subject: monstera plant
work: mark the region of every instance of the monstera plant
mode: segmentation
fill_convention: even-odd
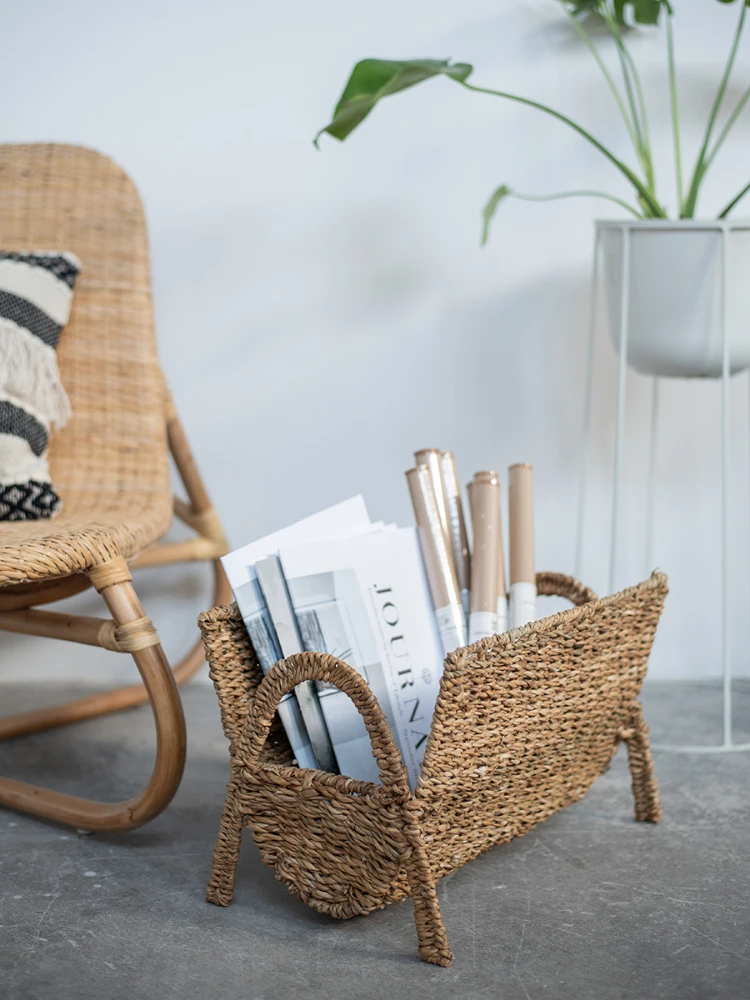
[[[428,59],[404,60],[364,59],[355,65],[329,124],[315,138],[316,145],[323,132],[343,141],[369,114],[380,100],[432,78],[443,76],[468,90],[527,105],[569,126],[596,149],[629,181],[635,198],[632,203],[603,191],[580,190],[538,195],[523,195],[503,183],[492,193],[484,208],[482,239],[485,243],[491,222],[500,203],[509,196],[530,200],[548,200],[579,196],[593,196],[615,202],[637,218],[658,220],[670,217],[657,189],[656,171],[653,160],[645,95],[635,62],[628,46],[628,36],[636,25],[656,26],[665,21],[667,73],[671,107],[677,198],[676,218],[691,219],[695,216],[702,181],[750,98],[750,85],[744,91],[719,126],[728,86],[734,66],[750,0],[739,0],[739,13],[731,46],[692,170],[687,176],[683,168],[673,34],[674,9],[668,0],[556,0],[601,70],[633,146],[636,162],[633,166],[623,161],[586,129],[559,110],[517,94],[475,85],[470,80],[474,68],[467,63]],[[595,40],[602,33],[591,30],[595,21],[604,26],[612,38],[619,67],[619,80],[609,69]],[[750,181],[719,211],[718,219],[725,219],[750,189]],[[719,0],[726,5],[737,5],[737,0]]]
[[[691,171],[684,171],[673,33],[674,10],[669,0],[555,0],[600,68],[632,144],[636,160],[628,164],[587,129],[557,109],[512,92],[479,86],[469,81],[474,68],[467,63],[428,59],[406,60],[365,59],[355,65],[330,122],[315,138],[316,146],[323,132],[343,141],[369,115],[379,100],[441,75],[468,90],[523,104],[563,123],[598,150],[632,186],[632,202],[604,191],[578,190],[533,195],[520,193],[502,183],[490,196],[483,209],[482,244],[487,241],[490,225],[500,204],[509,196],[537,202],[582,196],[606,199],[630,213],[630,222],[598,222],[596,247],[603,247],[604,278],[611,332],[617,350],[626,342],[628,363],[643,373],[662,376],[716,376],[750,367],[750,284],[745,277],[750,269],[750,224],[727,222],[729,215],[750,190],[750,181],[731,197],[712,223],[695,221],[700,190],[707,173],[750,99],[750,85],[744,89],[732,107],[725,108],[729,82],[735,65],[750,0],[719,0],[739,11],[727,60],[720,79]],[[637,26],[655,27],[665,23],[667,82],[670,101],[677,203],[671,215],[658,189],[644,90],[628,42]],[[612,73],[596,40],[610,34],[619,72]]]

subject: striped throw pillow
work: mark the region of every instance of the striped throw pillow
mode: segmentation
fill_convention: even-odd
[[[73,254],[57,252],[0,252],[0,521],[32,520],[53,517],[63,506],[51,483],[47,455],[49,431],[64,426],[70,415],[69,401],[61,382],[56,353],[59,337],[70,316],[74,286],[82,265]]]

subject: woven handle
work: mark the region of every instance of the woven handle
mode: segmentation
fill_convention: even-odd
[[[350,698],[360,712],[369,735],[373,754],[378,765],[382,784],[409,796],[407,773],[393,739],[390,729],[377,700],[360,674],[347,664],[328,654],[306,652],[291,656],[275,664],[263,679],[256,691],[251,711],[237,746],[246,766],[257,766],[275,713],[281,698],[299,684],[313,679],[333,684]]]
[[[598,599],[598,595],[591,589],[572,577],[559,573],[543,572],[536,575],[537,594],[547,596],[559,596],[568,599],[575,605],[581,605]]]

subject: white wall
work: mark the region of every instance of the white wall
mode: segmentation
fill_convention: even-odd
[[[231,538],[237,545],[356,492],[364,492],[374,517],[410,521],[404,474],[414,448],[436,445],[455,450],[464,479],[476,469],[529,460],[537,467],[539,567],[572,572],[585,336],[593,218],[620,210],[591,200],[502,207],[489,248],[478,249],[479,211],[490,190],[502,181],[530,193],[591,186],[627,196],[627,187],[605,161],[574,134],[534,111],[464,91],[448,81],[435,81],[388,101],[342,146],[328,139],[318,154],[310,138],[327,119],[354,61],[362,57],[450,57],[475,63],[477,83],[514,90],[561,107],[626,155],[624,131],[596,67],[567,27],[554,0],[383,0],[375,6],[336,0],[262,2],[135,0],[127,4],[39,0],[4,8],[0,53],[7,88],[0,123],[1,141],[54,140],[87,144],[110,154],[130,172],[142,192],[150,225],[158,328],[163,362],[194,447]],[[657,514],[657,562],[671,574],[672,590],[653,662],[653,677],[718,674],[718,396],[715,385],[674,384],[664,390]],[[686,137],[692,154],[733,29],[737,10],[705,0],[680,0],[676,25]],[[604,590],[616,362],[602,329],[597,362],[597,414],[585,580]],[[734,642],[739,668],[747,670],[747,380],[736,379],[734,425],[738,472],[733,532]],[[190,569],[151,572],[141,591],[172,652],[185,645],[195,613],[208,602],[204,572]],[[621,585],[642,577],[643,460],[648,414],[648,383],[633,376],[627,401],[632,410]],[[105,653],[5,636],[1,670],[11,676],[109,677]],[[673,190],[662,32],[642,32],[634,47],[652,103],[652,123],[665,196]],[[727,201],[747,179],[748,119],[732,149],[717,164],[703,203],[707,215]],[[96,597],[86,596],[76,605],[97,614]],[[747,44],[737,79],[747,85]]]

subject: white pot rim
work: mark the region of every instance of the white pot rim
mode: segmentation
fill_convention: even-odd
[[[597,231],[608,230],[629,230],[694,231],[711,232],[737,230],[750,230],[750,218],[738,219],[723,219],[707,220],[685,219],[634,219],[596,220],[595,225]]]

